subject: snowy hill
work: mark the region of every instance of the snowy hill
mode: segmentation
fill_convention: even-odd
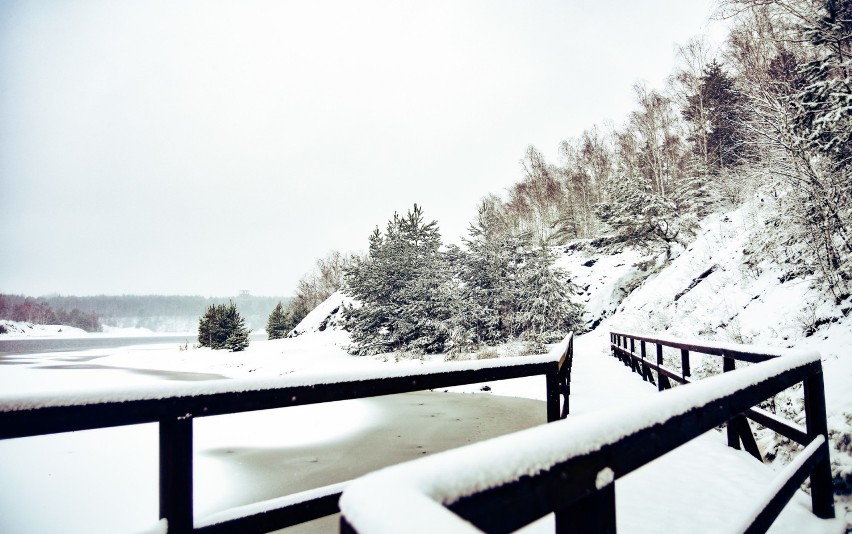
[[[820,351],[823,360],[833,471],[836,486],[848,492],[852,483],[852,458],[849,447],[852,425],[852,358],[848,352],[852,342],[852,297],[838,303],[814,287],[811,280],[802,277],[790,278],[783,269],[768,262],[749,266],[744,253],[751,237],[763,227],[759,205],[746,205],[730,213],[712,216],[705,220],[695,240],[663,269],[642,280],[642,271],[630,264],[631,252],[598,257],[593,266],[585,267],[579,262],[591,260],[587,251],[566,253],[559,263],[572,274],[575,283],[590,284],[585,294],[577,295],[588,303],[587,318],[593,322],[601,318],[599,326],[587,337],[597,338],[601,353],[607,351],[609,330],[662,334],[678,337]],[[790,452],[774,434],[753,424],[759,444],[767,458],[789,460]],[[776,409],[787,417],[802,421],[802,392],[795,389],[774,399]],[[719,359],[708,357],[703,361],[695,357],[692,372],[699,377],[721,371]],[[632,283],[637,286],[618,303],[619,298]],[[634,252],[632,257],[642,260],[641,255]]]

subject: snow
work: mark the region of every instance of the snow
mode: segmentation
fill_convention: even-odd
[[[800,452],[791,463],[784,468],[774,479],[760,500],[755,503],[753,512],[747,515],[742,519],[741,526],[736,531],[741,532],[745,531],[754,521],[760,512],[768,506],[771,501],[780,491],[784,485],[794,474],[797,470],[801,468],[808,459],[816,453],[818,449],[826,443],[824,436],[818,436]]]
[[[206,526],[218,524],[238,518],[270,511],[306,501],[342,492],[351,482],[347,481],[289,495],[275,499],[271,499],[248,505],[234,507],[224,511],[211,514],[195,522],[196,528],[202,528]]]
[[[322,332],[327,328],[340,330],[339,323],[342,316],[342,307],[354,305],[354,300],[341,292],[337,291],[330,296],[305,316],[293,330],[290,337],[298,336],[310,332]]]
[[[650,259],[638,251],[629,248],[614,254],[603,254],[591,245],[591,240],[582,240],[572,246],[553,248],[564,253],[557,258],[556,266],[567,271],[572,282],[579,288],[573,300],[584,306],[584,321],[588,329],[595,328],[602,320],[615,312],[619,303],[628,293],[630,287],[643,277],[644,273],[636,264]]]
[[[595,485],[596,489],[600,490],[609,485],[613,483],[615,479],[614,471],[611,468],[607,467],[598,472],[596,476]]]
[[[6,320],[0,320],[0,325],[6,329],[7,333],[0,333],[0,340],[10,340],[34,338],[62,338],[85,337],[91,334],[79,328],[62,325],[46,325]]]
[[[554,354],[541,355],[510,358],[467,361],[435,362],[426,365],[421,361],[411,361],[389,366],[376,365],[332,371],[316,371],[288,374],[274,378],[248,378],[235,382],[227,379],[177,384],[158,384],[147,387],[137,387],[129,389],[122,385],[92,389],[79,392],[10,393],[0,397],[0,411],[17,411],[47,407],[84,405],[154,399],[187,397],[232,392],[245,392],[305,386],[334,384],[352,381],[397,378],[469,370],[477,370],[554,362]]]
[[[0,335],[0,340],[45,339],[98,338],[139,337],[163,337],[179,335],[186,335],[193,339],[198,335],[194,332],[155,332],[147,328],[135,327],[121,327],[104,324],[101,332],[87,332],[80,328],[64,325],[46,325],[6,320],[0,320],[0,325],[6,328],[7,333]]]

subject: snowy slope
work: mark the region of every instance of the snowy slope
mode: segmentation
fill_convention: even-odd
[[[606,347],[609,330],[665,334],[678,337],[814,350],[821,352],[824,369],[833,471],[837,483],[848,488],[852,480],[852,456],[849,444],[852,431],[852,358],[849,348],[852,344],[852,299],[848,298],[838,304],[814,287],[811,280],[800,278],[789,279],[779,267],[766,263],[751,267],[745,265],[743,252],[753,232],[761,231],[760,209],[747,205],[730,213],[713,216],[705,220],[697,238],[663,270],[648,277],[618,305],[616,312],[603,320],[599,328],[589,336],[598,338],[597,346]],[[777,407],[783,415],[803,421],[801,388],[775,398]],[[790,452],[770,431],[757,431],[759,444],[770,459],[790,460]],[[718,372],[720,365],[717,358],[709,357],[702,361],[693,361],[693,369],[700,376]],[[840,506],[850,509],[848,496]]]
[[[6,333],[0,333],[0,339],[5,339],[9,340],[13,339],[34,338],[63,337],[86,337],[90,334],[79,328],[63,325],[45,325],[5,320],[0,320],[0,324]]]
[[[599,247],[595,246],[593,240],[579,240],[565,247],[554,247],[553,251],[559,254],[555,265],[568,272],[571,282],[577,287],[577,293],[573,296],[574,301],[584,306],[584,313],[583,317],[586,329],[593,330],[600,324],[603,319],[613,314],[620,303],[648,274],[641,264],[649,262],[650,258],[634,249],[628,248],[620,252],[612,254],[603,253]]]
[[[332,330],[341,330],[341,324],[343,307],[353,305],[353,300],[338,290],[320,304],[306,316],[302,320],[293,330],[289,337],[294,337],[313,332],[322,332],[327,329]]]

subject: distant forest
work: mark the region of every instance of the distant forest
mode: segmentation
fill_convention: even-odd
[[[290,299],[286,297],[272,297],[245,295],[230,298],[217,297],[153,295],[91,296],[84,297],[70,296],[51,296],[34,298],[21,295],[0,294],[0,319],[4,319],[42,324],[64,324],[81,328],[87,331],[100,331],[103,324],[119,327],[132,327],[145,328],[155,331],[194,331],[198,326],[199,319],[210,305],[233,302],[246,320],[247,326],[254,330],[263,330],[269,314],[278,302],[287,303]]]

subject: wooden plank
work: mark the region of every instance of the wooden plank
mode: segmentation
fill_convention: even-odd
[[[763,459],[747,419],[745,416],[741,415],[733,419],[728,423],[736,433],[743,446],[744,450],[761,462],[763,462]]]
[[[740,443],[739,432],[736,428],[736,422],[733,426],[731,421],[729,421],[726,426],[726,433],[728,446],[738,450],[740,449]],[[723,357],[723,372],[729,372],[735,370],[735,360],[728,357]]]
[[[564,509],[555,511],[555,534],[585,533],[616,534],[616,503],[615,484],[611,483],[599,490],[589,494],[573,503]]]
[[[557,372],[552,372],[547,374],[546,375],[546,414],[548,423],[556,421],[560,419],[560,393],[559,376]]]
[[[807,432],[795,426],[775,415],[758,408],[751,408],[744,413],[748,418],[765,427],[802,445],[806,445],[809,441]]]
[[[0,411],[0,439],[14,438],[63,432],[156,422],[170,417],[176,413],[200,417],[386,395],[529,376],[547,374],[558,370],[556,361],[433,373],[416,374],[402,377],[378,378],[344,382],[243,391],[234,391],[188,396],[76,405],[42,407],[20,410]],[[234,387],[239,388],[240,381],[234,381]]]
[[[341,492],[333,493],[286,506],[214,524],[196,528],[194,532],[198,534],[224,534],[236,532],[243,534],[260,534],[285,528],[338,513],[339,509],[338,504]]]
[[[819,462],[824,461],[828,458],[828,450],[824,440],[819,446],[810,446],[804,451],[800,453],[801,458],[797,457],[793,462],[800,464],[788,473],[782,472],[783,482],[775,493],[766,502],[761,502],[759,511],[755,514],[753,519],[742,531],[747,534],[757,534],[766,532],[811,472]]]
[[[782,353],[759,353],[751,351],[746,347],[739,349],[734,346],[727,344],[723,346],[716,346],[712,343],[700,345],[691,342],[643,335],[613,332],[620,336],[657,344],[658,343],[669,347],[686,350],[699,353],[730,357],[736,360],[758,363],[779,357]]]

